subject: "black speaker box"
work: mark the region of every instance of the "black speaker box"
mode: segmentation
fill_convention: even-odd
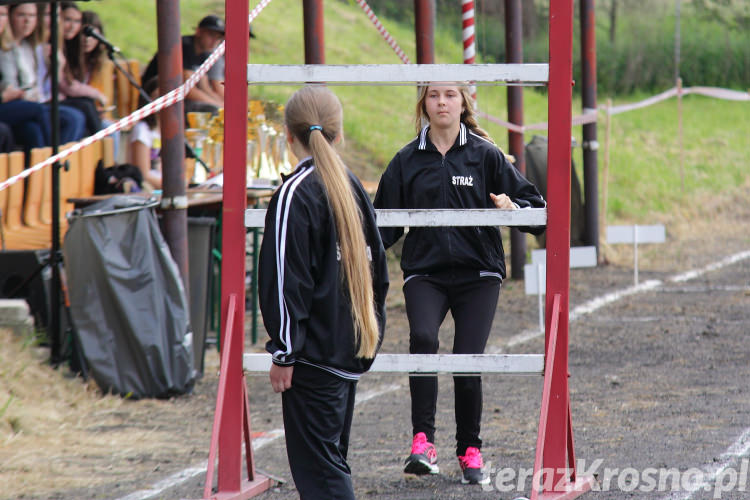
[[[49,250],[40,250],[20,251],[11,250],[0,252],[0,298],[21,298],[27,301],[37,329],[45,329],[49,326],[50,314],[50,294],[52,271],[50,265],[44,265],[48,262]]]

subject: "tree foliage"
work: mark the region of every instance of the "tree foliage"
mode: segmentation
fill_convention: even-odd
[[[750,3],[746,0],[693,0],[693,6],[697,14],[701,15],[705,18],[719,23],[732,29],[746,29],[750,28]]]

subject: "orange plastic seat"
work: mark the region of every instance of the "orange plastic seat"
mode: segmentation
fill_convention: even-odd
[[[24,204],[25,180],[13,184],[5,190],[5,205],[2,219],[5,244],[5,249],[20,250],[49,248],[51,239],[51,231],[44,229],[29,227],[23,224],[24,210]],[[24,156],[22,152],[13,152],[7,155],[7,177],[12,177],[24,171]]]

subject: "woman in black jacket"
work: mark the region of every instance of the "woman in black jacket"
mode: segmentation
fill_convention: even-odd
[[[392,159],[380,181],[374,204],[376,208],[453,209],[482,208],[516,209],[547,206],[538,190],[517,171],[498,147],[477,124],[468,87],[447,83],[421,85],[416,110],[417,137],[401,149]],[[474,354],[483,352],[489,335],[505,270],[504,256],[500,231],[495,227],[416,227],[409,230],[403,245],[401,264],[404,275],[404,296],[410,328],[410,353],[437,354],[439,329],[449,309],[456,323],[452,353]],[[454,376],[457,457],[463,474],[462,483],[485,484],[490,480],[482,471],[480,428],[482,408],[481,378],[477,376]],[[405,472],[416,474],[439,473],[434,442],[437,389],[437,377],[410,376],[413,440],[410,456],[406,459]],[[404,234],[403,228],[382,228],[380,233],[387,249]]]
[[[357,379],[371,366],[382,339],[385,322],[384,302],[388,286],[385,252],[379,235],[371,202],[360,182],[344,165],[332,146],[342,135],[342,110],[338,98],[325,87],[314,86],[301,89],[290,98],[285,109],[285,124],[291,149],[301,161],[272,197],[267,213],[259,266],[260,305],[265,326],[271,338],[265,347],[273,356],[270,378],[274,391],[281,392],[288,461],[298,491],[302,499],[354,499],[350,469],[346,461]]]

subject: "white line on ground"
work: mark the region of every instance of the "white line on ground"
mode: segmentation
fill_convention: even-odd
[[[715,484],[717,479],[721,477],[725,470],[738,459],[745,457],[750,453],[750,428],[747,428],[733,444],[720,456],[718,461],[705,466],[701,469],[704,473],[700,482],[693,485],[690,491],[673,492],[673,493],[665,497],[661,500],[688,500],[692,498],[697,491],[708,491],[719,486]],[[715,494],[713,498],[719,498]]]
[[[150,488],[146,490],[139,490],[117,500],[149,500],[161,494],[165,491],[176,486],[201,474],[205,474],[207,469],[207,462],[203,463],[176,473],[155,484]],[[393,384],[382,386],[369,391],[361,392],[357,393],[355,400],[355,407],[360,404],[385,394],[396,391],[402,388],[402,384]],[[284,429],[280,428],[264,432],[263,435],[253,438],[252,443],[252,448],[255,451],[284,436]]]
[[[663,281],[655,280],[650,280],[635,286],[613,292],[591,300],[573,309],[569,315],[569,323],[581,317],[590,314],[607,305],[634,294],[654,289],[662,285]],[[206,471],[207,463],[201,464],[176,473],[157,483],[151,489],[138,491],[116,500],[148,500],[155,497],[165,491]],[[697,278],[711,271],[717,270],[745,259],[750,258],[750,251],[744,251],[733,255],[697,270],[693,270],[673,276],[667,280],[673,282],[682,282]],[[395,384],[357,395],[355,405],[401,388],[401,384]],[[544,332],[536,330],[527,330],[509,339],[504,347],[513,347],[543,335]],[[276,429],[266,432],[266,436],[253,440],[253,449],[256,450],[283,436],[283,429]],[[503,347],[491,349],[491,354],[498,354],[503,352]],[[748,452],[750,441],[743,448],[743,455]],[[749,428],[740,439],[749,440],[746,434],[750,433]],[[717,470],[714,478],[722,471]],[[663,500],[670,500],[674,497],[668,497]],[[720,469],[724,470],[729,462]],[[689,496],[680,500],[689,500]],[[741,455],[733,455],[734,458]]]
[[[684,282],[698,277],[708,272],[716,270],[746,259],[750,257],[750,251],[744,251],[727,257],[715,263],[710,264],[699,270],[693,270],[682,273],[670,278],[670,281],[675,282]]]
[[[355,399],[355,406],[356,406],[369,400],[382,395],[399,390],[403,386],[400,384],[392,384],[387,386],[383,386],[363,393],[357,392]]]
[[[146,500],[154,497],[169,489],[178,485],[202,473],[205,474],[207,469],[207,462],[178,472],[156,483],[150,488],[146,490],[139,490],[117,500]]]

